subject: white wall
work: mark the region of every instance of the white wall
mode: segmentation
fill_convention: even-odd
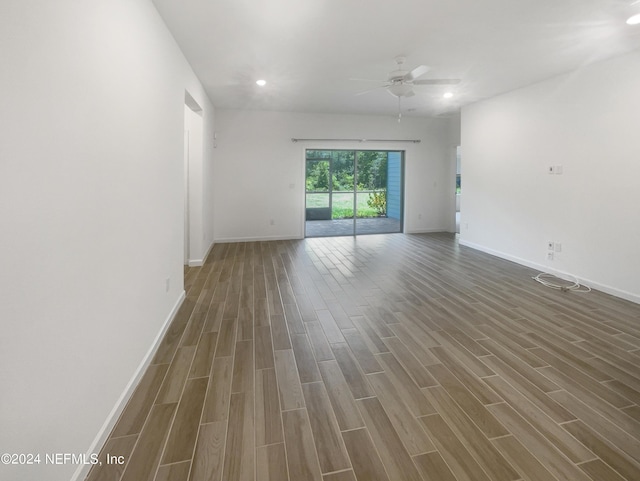
[[[216,241],[264,239],[299,238],[304,235],[304,153],[306,148],[325,148],[405,150],[405,232],[453,231],[455,172],[456,119],[418,119],[405,117],[400,124],[392,115],[385,117],[228,110],[217,109],[216,114],[217,143],[215,197]],[[422,143],[292,142],[292,138],[420,139]]]
[[[3,0],[0,4],[0,215],[2,230],[0,237],[0,452],[17,453],[85,453],[107,433],[115,414],[153,343],[183,295],[183,137],[185,89],[203,106],[206,137],[213,138],[213,112],[202,88],[149,0],[72,1]],[[69,480],[79,466],[43,464],[36,466],[0,466],[1,480]],[[172,280],[170,290],[165,292],[166,278]]]
[[[211,185],[212,155],[205,155],[206,149],[211,146],[211,141],[204,135],[203,126],[203,111],[198,107],[197,112],[185,105],[185,128],[188,132],[188,196],[189,253],[188,260],[188,266],[202,266],[208,251],[212,244],[212,232],[210,228],[213,223],[212,204],[211,196],[207,194],[212,190],[207,187]]]
[[[640,249],[640,134],[640,51],[635,53],[588,66],[576,72],[525,88],[462,109],[462,167],[463,189],[461,231],[462,242],[543,270],[568,273],[608,292],[640,302]],[[547,261],[547,241],[562,242],[562,250],[553,261]],[[550,175],[546,172],[549,165],[563,165],[563,175]]]

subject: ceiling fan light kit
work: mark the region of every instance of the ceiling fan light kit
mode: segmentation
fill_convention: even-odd
[[[394,59],[398,67],[389,73],[386,81],[381,81],[382,85],[356,94],[359,95],[365,94],[375,90],[384,89],[391,95],[398,98],[398,121],[400,121],[401,115],[401,108],[400,101],[402,97],[411,97],[415,95],[414,86],[431,85],[456,85],[460,83],[461,79],[441,79],[437,78],[427,79],[419,79],[429,71],[429,67],[425,65],[420,65],[409,71],[404,69],[403,66],[406,59],[404,56],[399,56]],[[445,95],[446,99],[454,95],[449,96]]]

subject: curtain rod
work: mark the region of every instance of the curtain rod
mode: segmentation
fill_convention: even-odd
[[[319,141],[323,142],[328,141],[340,142],[344,141],[351,142],[403,142],[420,143],[422,140],[414,139],[408,139],[404,140],[400,139],[313,139],[295,138],[291,138],[291,140],[294,144],[300,141]]]

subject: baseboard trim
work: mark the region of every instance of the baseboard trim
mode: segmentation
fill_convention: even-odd
[[[489,248],[485,246],[464,240],[460,239],[458,244],[507,260],[514,262],[521,265],[535,269],[539,271],[552,274],[562,278],[577,278],[580,283],[600,291],[635,303],[640,304],[640,295],[619,289],[590,279],[578,277],[573,274],[553,268],[549,266],[531,261]]]
[[[441,228],[438,228],[434,229],[408,229],[403,233],[410,234],[422,234],[441,233],[446,233],[450,232],[446,229]]]
[[[190,267],[199,267],[203,266],[215,243],[211,241],[211,243],[202,259],[196,259],[192,260],[190,259],[187,264]]]
[[[214,241],[217,243],[222,243],[245,242],[271,241],[284,240],[299,240],[305,238],[302,236],[266,236],[264,237],[251,237],[229,238],[219,238]]]
[[[143,375],[150,364],[165,334],[175,317],[186,297],[185,291],[182,292],[162,326],[142,361],[107,417],[103,425],[98,432],[87,453],[88,458],[94,453],[99,453],[129,400]],[[70,481],[81,481],[86,477],[92,465],[81,464],[76,471]]]

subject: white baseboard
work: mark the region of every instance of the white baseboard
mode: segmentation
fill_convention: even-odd
[[[579,277],[567,272],[554,269],[546,265],[534,262],[486,247],[475,243],[460,239],[459,244],[514,262],[521,265],[535,269],[539,271],[552,274],[562,278],[571,278],[578,279],[578,282],[584,285],[600,291],[635,303],[640,304],[640,295],[636,294],[606,285],[593,280]]]
[[[215,243],[215,242],[212,241],[203,258],[201,259],[188,260],[187,266],[191,267],[200,267],[204,265],[204,263],[212,249]]]
[[[264,237],[251,237],[229,238],[221,238],[215,239],[215,243],[222,243],[245,242],[270,241],[285,240],[299,240],[305,238],[302,236],[266,236]]]
[[[445,232],[448,233],[450,232],[446,229],[442,228],[437,228],[433,229],[409,229],[405,230],[404,234],[422,234],[437,233],[441,233]]]
[[[185,291],[182,292],[151,345],[144,358],[115,404],[95,438],[87,452],[88,459],[94,453],[99,453],[129,400],[143,375],[150,364],[166,332],[186,297]],[[80,481],[84,479],[92,466],[90,465],[81,464],[72,477],[70,481]]]

